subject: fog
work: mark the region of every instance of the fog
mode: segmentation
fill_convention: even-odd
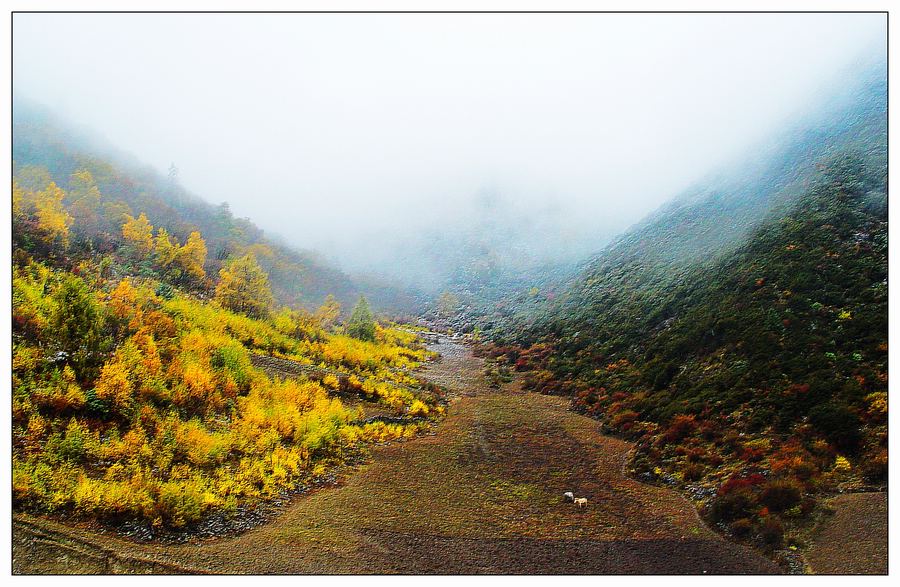
[[[509,258],[539,262],[575,259],[590,252],[707,173],[764,144],[768,136],[813,105],[859,63],[885,51],[886,17],[880,14],[672,15],[323,14],[231,15],[18,14],[14,16],[14,92],[46,106],[63,118],[87,127],[164,173],[174,163],[184,186],[212,203],[227,201],[236,216],[246,217],[297,246],[316,249],[346,269],[391,275],[413,284],[421,280],[441,255],[416,255],[431,242],[483,237],[486,230],[514,245]]]

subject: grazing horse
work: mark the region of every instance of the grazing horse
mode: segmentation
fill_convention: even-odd
[[[587,498],[581,497],[577,498],[574,498],[574,504],[578,506],[579,508],[583,508],[586,506],[587,502]]]
[[[565,492],[563,495],[565,501],[570,503],[574,502],[575,497],[573,492],[569,491],[570,492]]]

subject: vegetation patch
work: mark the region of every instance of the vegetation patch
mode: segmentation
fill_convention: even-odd
[[[819,175],[789,211],[771,215],[732,253],[682,269],[676,282],[663,288],[641,280],[640,272],[666,269],[652,264],[630,273],[627,258],[610,261],[586,275],[564,311],[547,317],[523,344],[484,344],[480,352],[492,361],[524,373],[525,386],[545,393],[572,395],[575,409],[601,420],[606,428],[638,443],[630,467],[634,475],[648,482],[680,487],[695,500],[707,519],[725,532],[771,551],[789,547],[785,537],[808,526],[818,496],[856,489],[876,489],[886,484],[887,442],[887,216],[884,167],[869,159],[847,152],[819,165]]]
[[[207,248],[201,233],[193,231],[182,246],[162,226],[155,230],[148,216],[84,208],[102,197],[88,170],[73,173],[71,195],[56,185],[45,170],[30,168],[14,184],[15,261],[13,275],[13,497],[16,508],[118,522],[144,521],[158,528],[183,528],[212,513],[228,515],[306,484],[355,454],[362,445],[409,438],[444,410],[438,389],[421,383],[414,371],[430,356],[414,333],[378,324],[362,298],[347,330],[336,324],[335,302],[329,299],[317,313],[275,306],[267,275],[252,251],[225,261],[216,280],[205,273]],[[253,353],[271,356],[308,370],[289,377],[274,375],[254,366]],[[348,408],[338,395],[382,406],[401,421],[365,421],[359,408]],[[90,252],[96,243],[115,244],[106,255]]]

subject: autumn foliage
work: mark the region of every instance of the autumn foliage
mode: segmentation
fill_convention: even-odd
[[[263,247],[247,247],[245,254],[228,256],[217,273],[207,273],[208,247],[200,231],[190,231],[183,243],[164,226],[154,227],[151,216],[105,202],[90,173],[80,170],[71,176],[72,197],[50,180],[45,170],[27,169],[13,186],[15,258],[13,272],[13,498],[15,507],[111,520],[141,520],[153,525],[179,528],[197,521],[210,512],[234,512],[242,505],[277,496],[328,470],[369,443],[410,437],[442,410],[436,394],[413,374],[428,354],[414,334],[370,321],[364,339],[347,336],[336,326],[340,306],[331,298],[316,315],[299,308],[277,307],[257,255],[268,258]],[[277,357],[305,369],[286,377],[254,367],[254,355]],[[403,422],[366,421],[358,405],[367,402],[394,412]]]

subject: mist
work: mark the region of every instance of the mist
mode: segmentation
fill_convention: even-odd
[[[14,92],[44,105],[68,121],[86,127],[165,174],[174,163],[182,185],[212,203],[228,201],[232,211],[296,246],[316,250],[347,270],[390,277],[408,284],[437,290],[447,275],[439,267],[457,240],[497,251],[508,267],[574,261],[590,253],[703,176],[765,146],[767,138],[818,103],[856,66],[884,53],[887,20],[883,14],[232,14],[15,14],[13,44]]]

